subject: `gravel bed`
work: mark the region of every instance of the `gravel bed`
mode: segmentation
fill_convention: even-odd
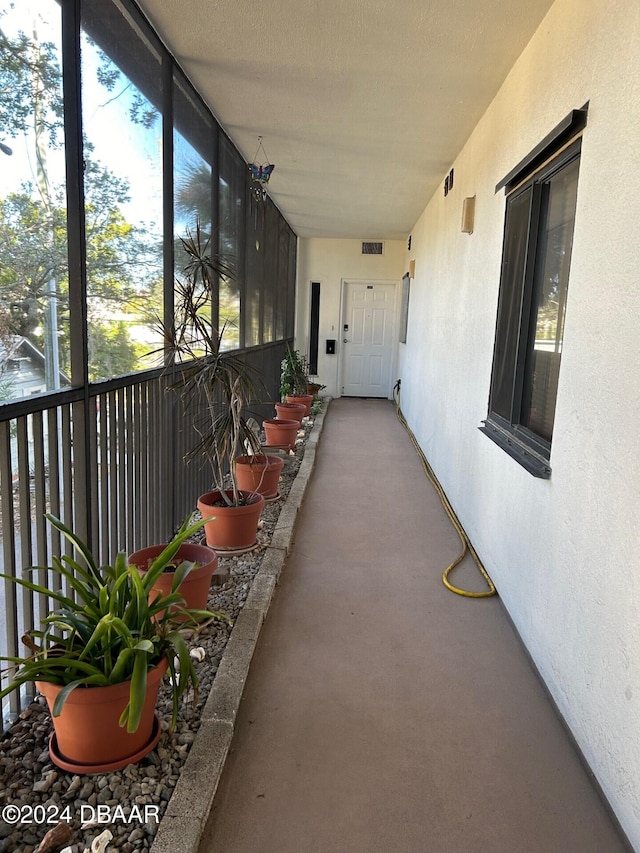
[[[167,684],[161,688],[156,709],[163,732],[157,747],[137,764],[102,775],[72,775],[55,766],[49,757],[48,744],[53,725],[44,698],[38,695],[7,731],[0,742],[0,853],[36,853],[46,833],[59,823],[68,824],[70,836],[46,850],[80,853],[94,850],[126,853],[149,850],[200,724],[200,714],[212,685],[231,630],[227,624],[217,623],[200,630],[185,632],[191,648],[204,648],[204,660],[196,664],[200,683],[197,697],[186,697],[181,706],[175,731],[170,735],[171,701]],[[299,434],[295,456],[290,456],[281,474],[278,499],[265,504],[258,533],[258,548],[242,555],[218,557],[229,569],[229,578],[223,586],[211,588],[208,607],[235,619],[241,610],[260,566],[281,510],[302,461],[306,440],[314,422],[307,417]]]

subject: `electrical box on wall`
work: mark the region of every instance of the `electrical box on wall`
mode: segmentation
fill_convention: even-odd
[[[326,354],[336,354],[336,339],[326,339]]]

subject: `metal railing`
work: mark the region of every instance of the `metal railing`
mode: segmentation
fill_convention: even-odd
[[[195,438],[190,414],[184,411],[182,399],[171,387],[172,378],[159,371],[121,378],[71,391],[21,401],[0,408],[0,572],[10,576],[21,576],[25,567],[51,565],[51,556],[69,552],[71,546],[45,520],[45,512],[53,513],[85,539],[102,564],[110,563],[120,549],[128,553],[149,544],[167,541],[196,505],[197,496],[211,488],[208,467],[183,461]],[[21,635],[38,624],[52,606],[48,596],[38,596],[6,579],[0,579],[0,656],[19,656]],[[243,359],[263,375],[267,395],[251,407],[251,414],[259,421],[273,413],[273,400],[278,399],[280,363],[287,349],[285,340],[242,351]],[[12,693],[3,709],[11,716],[19,712],[28,695]],[[36,581],[53,590],[60,579],[43,568],[36,570]]]

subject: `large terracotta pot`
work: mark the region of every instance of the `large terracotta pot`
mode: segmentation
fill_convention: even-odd
[[[237,481],[240,489],[249,492],[256,492],[263,495],[267,499],[277,496],[280,474],[284,465],[284,460],[276,456],[261,454],[250,456],[240,456],[235,460]]]
[[[275,403],[276,415],[277,419],[296,419],[300,424],[306,413],[306,405],[303,403]]]
[[[54,763],[66,770],[78,774],[109,772],[140,760],[154,748],[160,736],[160,728],[155,715],[155,708],[159,686],[168,666],[166,658],[147,673],[147,691],[140,723],[136,732],[128,733],[126,727],[119,726],[119,719],[129,700],[130,681],[103,687],[78,687],[69,694],[58,717],[53,717],[53,709],[56,698],[63,687],[43,682],[36,682],[36,687],[46,698],[52,717],[54,733],[50,743],[50,755]]]
[[[311,408],[314,398],[314,394],[309,394],[305,395],[287,395],[285,398],[286,402],[299,403],[304,404],[306,408],[306,416],[310,415]]]
[[[262,422],[265,433],[267,447],[277,447],[285,449],[295,449],[298,430],[300,425],[298,421],[294,419],[266,419]]]
[[[180,593],[184,599],[186,607],[196,609],[206,609],[212,578],[218,567],[218,557],[214,550],[204,545],[193,543],[185,543],[180,546],[173,560],[176,564],[185,561],[193,562],[197,564],[182,582],[179,588]],[[128,557],[129,565],[135,565],[140,573],[146,572],[154,561],[166,547],[166,545],[153,545],[135,552]],[[154,599],[158,593],[164,596],[170,594],[175,572],[165,571],[160,576],[152,588],[150,595],[150,600]],[[175,605],[173,609],[177,609],[180,605]]]
[[[197,506],[203,517],[209,519],[204,526],[207,545],[219,551],[244,550],[251,548],[255,544],[259,518],[265,502],[263,495],[253,492],[242,492],[246,503],[240,506],[215,505],[222,500],[220,491],[213,491],[202,495],[198,498]],[[231,497],[232,491],[227,491],[227,495]]]

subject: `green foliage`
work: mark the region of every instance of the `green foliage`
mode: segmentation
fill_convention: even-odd
[[[3,358],[0,362],[0,404],[6,401],[13,399],[16,395],[15,380],[10,376],[6,376],[9,369],[9,361]],[[5,350],[5,352],[10,352],[12,345],[12,337],[7,314],[0,309],[0,348]],[[10,429],[12,435],[14,435],[17,428],[15,422],[12,422]]]
[[[65,555],[54,559],[51,567],[32,567],[29,572],[44,570],[59,575],[73,591],[69,596],[24,578],[3,577],[37,593],[53,599],[59,607],[42,620],[42,630],[32,630],[23,639],[32,653],[29,657],[5,658],[17,670],[10,684],[0,691],[0,699],[24,683],[38,681],[64,686],[55,703],[53,715],[58,715],[71,692],[79,686],[103,686],[130,681],[129,701],[119,722],[130,732],[137,730],[146,694],[147,672],[166,656],[171,677],[173,708],[172,727],[176,722],[179,700],[191,683],[197,689],[198,678],[185,641],[179,629],[213,618],[229,621],[223,614],[202,610],[187,610],[177,587],[194,567],[193,563],[182,562],[169,595],[159,595],[149,601],[152,588],[166,567],[170,566],[181,544],[202,527],[203,520],[192,525],[187,521],[142,577],[135,566],[128,565],[125,552],[119,552],[112,566],[99,566],[87,546],[57,518],[48,514],[46,519],[74,545],[78,559]]]
[[[131,90],[131,103],[129,109],[129,113],[131,121],[148,129],[160,118],[160,114],[146,98],[136,89],[132,89],[133,85],[120,71],[108,55],[101,50],[97,51],[102,64],[97,70],[97,80],[109,92],[114,93],[114,98],[118,98],[128,90]],[[122,87],[116,92],[117,83]]]
[[[144,345],[133,343],[130,338],[126,323],[122,321],[111,322],[106,321],[101,324],[93,326],[89,338],[89,379],[93,381],[107,376],[113,377],[133,372],[146,351]]]
[[[318,397],[316,397],[313,402],[311,406],[311,415],[318,415],[322,411],[323,405],[323,401]],[[325,386],[321,386],[324,388]]]
[[[15,397],[15,383],[10,379],[6,379],[0,373],[0,403],[11,400]],[[11,428],[13,436],[13,431],[16,425],[12,424]]]
[[[58,282],[58,296],[68,292],[66,227],[66,212],[59,192],[58,199],[59,204],[48,211],[43,203],[35,196],[32,185],[25,183],[22,192],[12,193],[0,201],[0,254],[2,261],[0,268],[0,308],[11,333],[27,336],[34,341],[36,328],[41,325],[44,309],[44,294],[51,278]],[[49,239],[42,238],[49,234]]]
[[[24,136],[27,144],[36,146],[37,184],[25,181],[20,188],[0,200],[0,325],[8,335],[24,336],[41,350],[45,350],[44,334],[52,296],[57,300],[57,339],[61,371],[70,374],[69,281],[68,267],[66,189],[54,181],[40,148],[60,148],[63,143],[63,103],[60,49],[53,41],[40,41],[35,27],[9,37],[8,10],[0,11],[0,140]],[[154,282],[162,276],[160,243],[126,221],[121,206],[130,200],[130,185],[95,160],[91,141],[83,140],[87,268],[87,314],[92,360],[89,368],[93,379],[132,371],[136,366],[135,346],[130,343],[119,353],[113,353],[106,344],[115,334],[112,324],[115,305],[119,318],[134,317],[152,316]],[[101,52],[97,78],[107,91],[115,92],[123,75],[108,56]],[[145,100],[132,99],[131,120],[148,127],[158,115]],[[8,159],[1,154],[5,168]]]
[[[175,196],[175,202],[176,212],[186,220],[198,221],[204,229],[210,228],[212,207],[211,194],[211,167],[205,160],[199,160],[194,163],[188,163],[182,166],[181,173],[177,181]]]
[[[105,301],[115,302],[120,306],[130,304],[142,290],[148,290],[155,279],[161,275],[160,256],[160,246],[150,242],[148,234],[127,222],[119,205],[130,200],[130,187],[128,181],[117,177],[99,163],[87,159],[85,171],[85,225],[87,240],[87,274],[90,300],[97,302],[97,309],[89,306],[90,320],[94,322]]]
[[[27,337],[41,347],[41,330],[47,302],[49,282],[54,280],[58,302],[60,359],[62,370],[69,371],[68,284],[65,209],[57,205],[49,211],[31,193],[25,184],[25,192],[11,194],[0,200],[0,315],[8,333]],[[91,173],[87,185],[87,241],[89,284],[88,304],[92,379],[133,371],[140,352],[122,333],[126,326],[122,323],[114,324],[110,318],[114,310],[107,307],[110,302],[118,306],[118,312],[137,316],[137,290],[146,283],[139,281],[139,263],[145,253],[144,242],[124,219],[117,205],[117,194],[123,182],[118,182],[105,170]],[[50,234],[49,240],[42,240],[42,234]],[[118,348],[113,349],[114,338]]]
[[[86,217],[90,362],[91,378],[102,378],[129,372],[135,369],[141,348],[122,338],[118,341],[119,352],[109,345],[127,326],[113,324],[114,305],[120,315],[141,316],[139,292],[153,293],[154,275],[160,275],[148,241],[143,233],[126,222],[118,204],[127,198],[128,184],[97,164],[86,163]],[[32,186],[25,182],[22,192],[11,193],[0,201],[0,321],[9,334],[25,336],[41,348],[43,344],[41,330],[49,296],[48,288],[53,279],[58,303],[60,365],[63,371],[69,372],[68,276],[67,257],[66,215],[61,188],[53,188],[52,203],[48,209],[37,197]],[[162,292],[156,291],[156,299],[161,300]]]
[[[282,402],[284,401],[287,395],[302,395],[307,394],[307,389],[309,382],[307,359],[296,350],[292,350],[288,347],[286,356],[281,363],[281,371],[280,390]]]
[[[41,131],[47,132],[52,148],[59,144],[59,132],[63,120],[62,75],[56,46],[49,42],[38,42],[21,31],[12,39],[0,28],[0,129],[9,137],[28,132],[33,125],[35,97],[40,101],[39,121]]]

